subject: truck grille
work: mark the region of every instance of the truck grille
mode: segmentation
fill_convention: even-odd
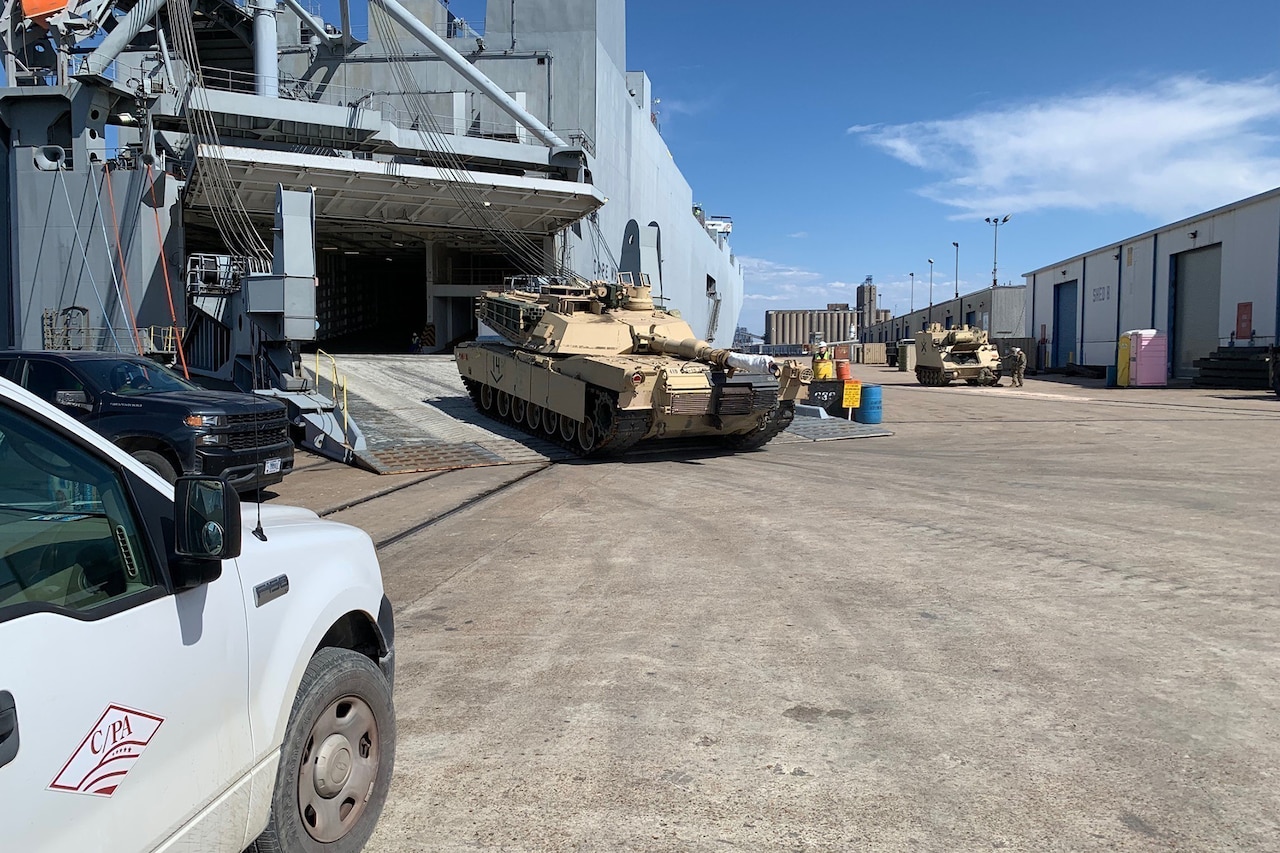
[[[275,426],[277,421],[282,426],[286,419],[284,412],[277,410],[265,410],[256,412],[237,414],[231,414],[227,416],[227,422],[229,426],[234,427],[258,425],[268,425]]]
[[[253,412],[228,415],[228,447],[233,450],[241,451],[252,450],[256,448],[275,446],[288,441],[288,423],[286,413],[282,410],[273,408]]]
[[[287,440],[287,430],[283,423],[278,426],[264,426],[256,430],[241,431],[229,434],[228,439],[228,446],[234,450],[249,450],[259,447],[266,447],[278,445]]]

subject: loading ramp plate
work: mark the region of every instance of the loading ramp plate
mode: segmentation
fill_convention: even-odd
[[[847,439],[892,436],[893,432],[878,425],[863,424],[838,418],[817,418],[797,417],[788,427],[784,434],[814,441],[826,441]]]

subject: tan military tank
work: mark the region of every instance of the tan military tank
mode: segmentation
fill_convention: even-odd
[[[1001,377],[1001,362],[998,348],[989,342],[987,331],[965,325],[946,330],[940,323],[931,323],[927,329],[915,334],[916,362],[915,372],[919,383],[928,386],[944,386],[959,378],[972,385],[996,385]]]
[[[621,453],[643,440],[714,436],[734,450],[757,450],[785,428],[794,417],[794,400],[812,372],[793,360],[778,365],[770,356],[737,353],[697,339],[685,320],[654,305],[647,277],[623,273],[616,284],[569,282],[543,277],[519,277],[508,281],[506,291],[485,291],[477,300],[477,318],[501,338],[462,343],[454,350],[458,369],[479,412],[558,442],[583,456]]]

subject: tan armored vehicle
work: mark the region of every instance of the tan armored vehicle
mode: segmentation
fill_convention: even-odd
[[[455,350],[458,369],[475,404],[482,413],[554,440],[583,456],[621,453],[642,440],[717,435],[732,450],[759,449],[788,425],[794,417],[794,400],[812,371],[791,360],[780,365],[768,356],[736,353],[696,339],[687,322],[653,304],[647,277],[622,273],[617,284],[571,283],[544,277],[521,277],[509,280],[505,292],[485,291],[477,300],[477,318],[502,338],[462,343]]]
[[[927,330],[915,334],[916,361],[915,372],[919,383],[928,386],[944,386],[959,378],[971,385],[996,385],[1001,378],[1001,360],[997,347],[990,343],[986,331],[966,326],[944,329],[940,323],[931,323]]]

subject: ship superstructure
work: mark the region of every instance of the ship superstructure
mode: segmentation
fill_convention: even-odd
[[[168,348],[192,369],[255,385],[289,372],[284,349],[262,360],[259,345],[314,341],[329,348],[442,351],[475,334],[474,298],[512,274],[552,274],[607,280],[624,271],[649,276],[656,297],[708,341],[729,340],[742,305],[742,273],[727,242],[726,219],[703,217],[656,127],[648,77],[626,69],[623,0],[520,0],[488,3],[484,20],[463,21],[437,0],[369,0],[368,6],[337,3],[337,21],[326,21],[297,0],[7,0],[0,28],[5,44],[5,84],[0,93],[0,193],[5,198],[0,253],[7,274],[0,292],[0,348],[58,346],[73,338],[85,347],[143,351]],[[288,211],[310,211],[315,236],[282,260],[278,224]],[[300,285],[314,272],[313,306]],[[241,292],[255,280],[253,301]]]

